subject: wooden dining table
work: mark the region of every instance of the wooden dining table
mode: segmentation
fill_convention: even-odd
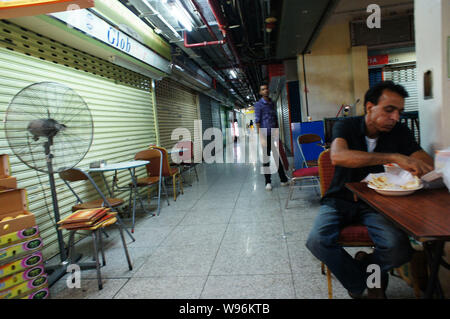
[[[427,257],[429,269],[429,278],[425,292],[424,298],[431,298],[436,294],[439,298],[444,298],[438,277],[440,265],[450,270],[449,264],[442,259],[443,255],[445,242],[450,241],[450,193],[447,188],[433,189],[422,189],[417,191],[412,194],[404,196],[388,196],[379,194],[374,190],[369,188],[366,183],[360,182],[355,183],[347,183],[346,186],[357,197],[373,208],[401,229],[418,241],[422,242]]]

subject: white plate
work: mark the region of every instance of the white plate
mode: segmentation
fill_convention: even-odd
[[[422,184],[417,187],[418,188],[412,189],[394,189],[390,188],[382,189],[377,188],[369,184],[367,184],[368,187],[383,195],[392,196],[403,196],[411,194],[418,190],[423,188],[423,186]]]

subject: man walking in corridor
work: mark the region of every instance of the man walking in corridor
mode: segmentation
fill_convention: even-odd
[[[278,156],[274,156],[274,158],[279,160],[274,162],[278,165],[278,172],[282,186],[287,186],[289,182],[280,159],[279,150],[273,143],[274,142],[280,143],[278,136],[278,121],[276,107],[270,98],[268,85],[264,83],[260,85],[260,95],[263,97],[254,105],[255,113],[255,122],[260,141],[263,151],[267,156],[263,162],[266,190],[272,190],[271,179],[271,175],[269,170],[270,164],[270,156],[272,150],[276,151]]]

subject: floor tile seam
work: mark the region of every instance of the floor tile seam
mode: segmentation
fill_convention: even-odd
[[[208,276],[208,280],[210,276],[225,276],[223,277],[230,276],[255,276],[259,275],[262,276],[266,276],[270,275],[271,276],[280,275],[291,276],[291,272],[273,272],[255,273],[247,273],[243,272],[245,273],[239,273],[215,274],[209,274]]]
[[[175,230],[186,217],[189,212],[190,208],[187,212],[176,225],[174,225],[172,229],[164,238],[155,248],[150,254],[144,261],[141,265],[132,276],[132,278],[139,272],[150,259],[156,250],[161,247],[164,247],[163,244],[167,239]],[[199,201],[201,197],[200,197],[194,204],[191,208]],[[215,183],[219,180],[217,179]],[[204,195],[205,194],[201,195],[204,196]]]
[[[176,274],[170,275],[166,274],[144,275],[140,275],[131,277],[128,279],[139,279],[146,278],[150,279],[155,278],[171,278],[176,277],[181,278],[198,277],[205,278],[204,286],[210,277],[233,277],[256,276],[262,276],[260,277],[269,276],[280,276],[291,277],[291,272],[268,272],[266,273],[244,273],[214,274]],[[124,278],[118,278],[121,279],[126,279]],[[203,286],[202,291],[203,291]]]
[[[278,198],[279,198],[278,202],[280,206],[280,212],[282,220],[282,223],[283,235],[286,246],[287,252],[288,261],[290,272],[290,279],[294,294],[294,298],[297,298],[297,291],[295,285],[292,265],[290,253],[288,243],[288,238],[286,234],[286,229],[285,220],[283,212],[283,209],[281,201],[280,195],[277,191]]]
[[[175,230],[176,226],[174,226],[157,246],[156,244],[154,248],[150,253],[144,260],[141,265],[136,271],[132,276],[131,278],[133,278],[135,274],[139,272],[142,268],[149,260],[157,249],[161,247],[163,243],[167,238]],[[135,247],[138,248],[144,248],[144,247]],[[177,226],[179,224],[178,222]]]
[[[234,214],[237,200],[236,198],[235,203],[232,212],[229,217],[227,225],[223,234],[220,242],[216,252],[214,258],[212,262],[205,281],[202,288],[200,295],[201,297],[203,293],[210,274],[214,266],[214,264],[217,259],[218,254],[222,245],[225,235],[230,224],[230,221],[233,214]],[[237,197],[238,199],[242,191],[244,183],[242,183]],[[249,173],[247,170],[247,177]]]
[[[128,277],[124,284],[120,287],[112,297],[111,299],[116,299],[116,298],[124,287],[128,284],[131,279],[131,276],[129,279]]]
[[[211,187],[219,182],[221,176],[225,174],[225,173],[222,172],[219,176],[219,178],[216,178],[216,179],[213,183],[212,185],[207,185],[209,186],[208,189],[208,191]],[[191,208],[195,206],[199,200],[205,196],[207,192],[206,190],[205,192],[203,192],[202,196],[199,197],[196,202]]]

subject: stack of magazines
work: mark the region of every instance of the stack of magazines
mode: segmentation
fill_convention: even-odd
[[[59,226],[59,229],[74,230],[93,230],[113,224],[117,221],[115,212],[110,212],[110,208],[95,208],[91,209],[87,209],[79,210],[62,220],[58,222]]]

